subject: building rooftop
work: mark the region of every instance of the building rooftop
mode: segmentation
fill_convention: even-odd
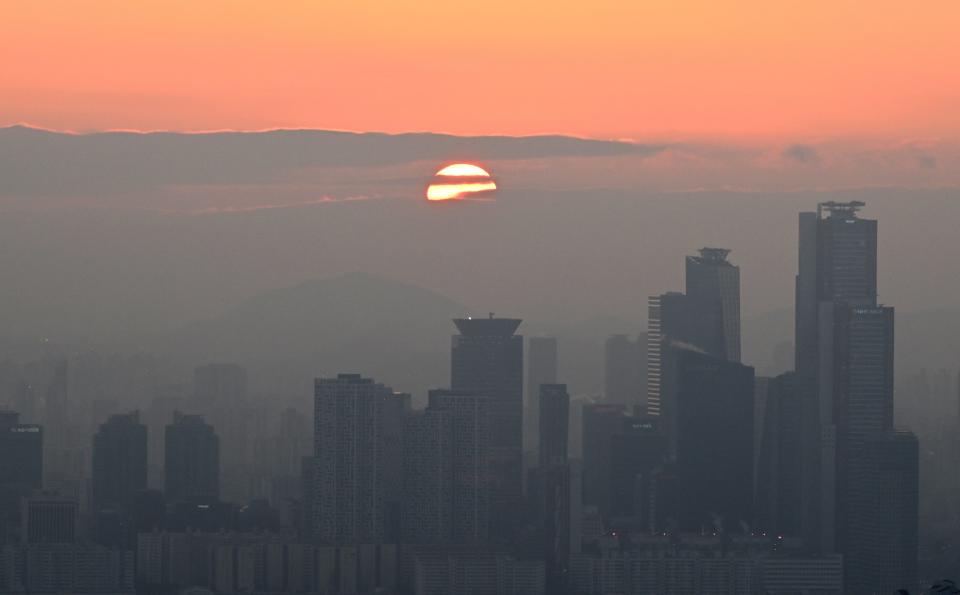
[[[488,318],[470,318],[454,319],[453,321],[460,333],[465,336],[512,336],[515,332],[521,323],[523,319],[501,318],[496,318],[492,312]]]

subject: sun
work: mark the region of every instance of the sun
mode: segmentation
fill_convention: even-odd
[[[478,165],[466,163],[454,163],[444,167],[437,172],[427,190],[426,197],[430,201],[462,200],[470,196],[497,190],[497,185],[488,172]]]

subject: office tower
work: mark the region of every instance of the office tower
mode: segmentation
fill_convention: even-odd
[[[33,544],[48,543],[73,543],[77,540],[79,509],[79,505],[76,499],[61,496],[46,494],[40,494],[23,499],[21,509],[21,539],[23,543]]]
[[[865,314],[869,310],[877,310],[877,222],[858,217],[862,202],[828,202],[819,204],[816,213],[801,213],[799,217],[799,268],[796,283],[796,385],[802,405],[802,530],[806,541],[814,550],[827,553],[837,550],[837,530],[842,541],[845,518],[845,487],[848,483],[850,429],[860,427],[867,421],[854,419],[862,412],[873,409],[883,418],[887,406],[881,402],[893,396],[884,394],[893,366],[879,375],[875,360],[855,375],[843,366],[871,343],[863,333],[866,320],[854,323],[853,318],[870,317],[873,325],[892,323],[892,313]],[[890,344],[885,346],[873,340],[873,348],[880,348],[879,359],[887,359],[886,350],[893,347],[892,326],[881,333]]]
[[[451,389],[461,391],[468,391],[488,397],[489,425],[489,471],[493,483],[491,487],[491,503],[498,526],[493,529],[498,537],[505,537],[516,528],[516,517],[522,495],[523,337],[514,334],[522,320],[516,319],[495,318],[491,313],[489,318],[470,318],[453,320],[461,334],[452,336],[451,365]]]
[[[41,487],[43,475],[43,429],[37,425],[19,424],[19,413],[0,410],[0,543],[11,538],[18,526],[20,499]]]
[[[215,501],[219,499],[219,440],[212,427],[200,415],[186,415],[178,411],[173,414],[173,422],[165,427],[165,480],[164,487],[167,500],[172,503],[178,501]]]
[[[557,382],[558,356],[557,339],[553,337],[530,337],[528,341],[527,370],[527,378],[525,395],[526,403],[524,414],[524,451],[530,451],[537,447],[539,437],[539,388],[541,384],[552,384]]]
[[[612,335],[605,342],[604,398],[607,402],[623,404],[630,408],[638,406],[645,411],[647,366],[646,354],[647,342],[645,333],[634,340],[624,334]]]
[[[695,531],[713,527],[717,530],[736,531],[742,523],[753,521],[753,443],[754,373],[753,368],[693,350],[671,346],[665,355],[668,360],[663,421],[670,426],[667,432],[671,453],[674,457],[678,491],[675,513],[680,530]]]
[[[147,488],[147,428],[139,421],[139,412],[113,415],[105,423],[101,424],[93,439],[92,479],[93,507],[94,513],[109,510],[127,517],[132,516],[136,494]]]
[[[854,467],[850,480],[849,538],[845,555],[846,593],[850,595],[866,595],[876,593],[893,593],[900,589],[915,590],[918,579],[918,440],[911,432],[891,431],[867,438],[858,447],[858,464]]]
[[[648,298],[647,371],[647,414],[656,417],[662,414],[662,382],[664,371],[664,352],[668,344],[674,343],[683,344],[726,360],[726,349],[721,301],[707,296],[692,296],[677,292],[669,292],[661,295]]]
[[[400,498],[400,484],[403,419],[409,396],[396,394],[388,387],[356,374],[341,374],[334,378],[319,378],[315,380],[314,447],[316,462],[313,497],[314,535],[321,543],[383,543],[391,537],[392,527],[391,511]]]
[[[699,250],[699,256],[687,256],[685,261],[686,285],[686,295],[703,303],[720,302],[721,325],[723,336],[723,358],[737,362],[741,361],[740,296],[740,274],[739,267],[732,264],[727,260],[730,250],[721,248],[710,248],[706,247]]]
[[[757,450],[756,492],[757,514],[761,530],[768,533],[796,537],[801,533],[801,410],[800,396],[797,391],[795,373],[789,372],[773,378],[758,380],[758,404],[762,403],[762,414],[759,421],[760,439],[756,442]]]
[[[568,445],[570,402],[570,398],[565,384],[541,384],[538,389],[540,435],[539,440],[539,467],[544,468],[554,465],[567,463],[568,455]]]
[[[645,531],[654,531],[656,527],[656,476],[667,460],[667,438],[658,428],[655,420],[636,418],[626,418],[619,432],[611,436],[610,465],[611,469],[610,518],[625,520],[631,526],[640,527]]]
[[[611,436],[621,431],[626,415],[624,405],[604,403],[584,404],[582,421],[583,427],[583,506],[597,506],[602,516],[606,516],[610,507],[610,493],[612,473],[611,468]]]

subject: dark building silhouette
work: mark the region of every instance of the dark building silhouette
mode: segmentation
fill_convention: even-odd
[[[686,348],[670,346],[665,354],[668,362],[665,380],[664,423],[675,465],[678,496],[674,503],[674,515],[681,531],[719,530],[738,531],[741,523],[751,523],[753,519],[753,443],[754,373],[753,368]]]
[[[837,321],[847,319],[850,308],[876,308],[877,284],[877,221],[858,218],[857,211],[865,205],[861,202],[829,202],[819,204],[816,213],[799,213],[799,268],[796,283],[796,381],[803,408],[802,487],[802,527],[804,539],[816,552],[829,553],[837,549],[837,515],[837,388],[844,383],[835,350],[846,341]],[[879,377],[876,382],[883,386],[885,380]]]
[[[524,450],[530,451],[536,448],[539,438],[539,388],[541,384],[552,384],[557,382],[558,366],[558,346],[556,337],[532,337],[528,339],[527,366],[527,376],[525,395],[526,405],[524,413]]]
[[[147,488],[147,427],[139,422],[139,412],[113,415],[99,428],[93,439],[92,478],[93,510],[97,512],[109,510],[128,515],[132,514],[136,494]]]
[[[647,338],[645,333],[634,340],[624,334],[612,335],[606,340],[604,354],[604,398],[607,402],[623,404],[630,408],[639,407],[645,411],[646,402],[647,358],[646,360]]]
[[[850,595],[867,595],[875,593],[893,593],[900,589],[915,589],[918,579],[918,522],[919,507],[918,440],[911,432],[896,431],[872,435],[857,446],[857,464],[852,470],[850,479],[849,538],[845,555],[846,592]]]
[[[667,438],[659,429],[655,420],[636,418],[626,418],[619,432],[611,436],[611,458],[610,519],[647,532],[656,530],[657,486],[658,474],[662,472],[668,457]]]
[[[699,256],[687,256],[685,261],[686,295],[704,303],[719,302],[723,342],[723,357],[729,360],[739,362],[741,357],[740,298],[740,269],[727,260],[730,250],[719,248],[704,248],[699,249]]]
[[[0,411],[0,543],[14,538],[19,526],[20,506],[20,499],[31,494],[35,490],[41,488],[43,477],[44,432],[42,426],[19,423],[19,414],[11,411]]]
[[[200,415],[186,415],[180,412],[174,412],[172,423],[165,428],[165,493],[167,501],[215,501],[219,499],[219,440],[212,427]]]
[[[392,389],[356,374],[341,374],[334,378],[318,378],[315,382],[314,434],[316,467],[312,493],[313,535],[320,542],[333,544],[384,543],[395,537],[392,533],[401,492],[403,418],[409,403],[409,396],[395,393]]]
[[[756,494],[757,512],[761,530],[766,533],[795,537],[801,535],[801,439],[801,404],[795,381],[795,373],[789,372],[773,378],[764,379],[761,398],[763,404],[757,458]]]
[[[79,504],[75,499],[49,494],[40,494],[22,499],[21,534],[21,542],[29,544],[73,543],[77,540],[78,534]]]
[[[538,389],[540,435],[539,440],[539,467],[546,468],[553,465],[566,463],[568,456],[570,398],[565,384],[541,384]]]
[[[605,403],[588,403],[583,406],[582,420],[583,428],[583,497],[582,502],[584,506],[596,506],[603,517],[610,511],[612,471],[611,462],[612,436],[620,432],[626,418],[624,405]]]
[[[489,318],[470,318],[453,320],[461,334],[452,336],[451,363],[451,389],[459,391],[466,391],[488,397],[489,425],[489,471],[491,479],[491,500],[494,535],[508,539],[518,524],[517,512],[522,498],[523,337],[514,333],[522,321],[518,319],[495,318],[492,314]]]

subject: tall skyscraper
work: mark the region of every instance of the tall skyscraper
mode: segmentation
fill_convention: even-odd
[[[768,533],[796,537],[801,534],[801,438],[801,405],[797,391],[795,373],[789,372],[773,378],[765,379],[763,395],[763,414],[760,420],[760,438],[758,442],[756,494],[758,519],[762,530]]]
[[[175,411],[172,423],[165,428],[165,489],[167,501],[172,503],[179,501],[215,501],[219,499],[219,440],[212,427],[200,415],[187,415]]]
[[[604,398],[607,402],[623,404],[632,409],[637,406],[646,411],[646,395],[647,361],[646,357],[647,337],[644,332],[635,341],[625,334],[611,335],[605,342]]]
[[[406,544],[443,544],[452,542],[453,477],[453,448],[451,443],[455,437],[453,433],[450,413],[444,410],[427,408],[421,411],[412,412],[405,420],[404,433],[403,481],[404,485],[400,541]]]
[[[720,302],[721,322],[723,333],[724,357],[729,360],[739,362],[741,358],[740,299],[740,274],[739,267],[732,264],[727,260],[730,250],[721,248],[710,248],[706,247],[699,250],[699,256],[686,256],[686,294],[695,299],[708,303],[714,301]]]
[[[611,476],[610,517],[614,519],[628,519],[632,525],[642,527],[648,531],[656,530],[656,476],[667,460],[667,437],[660,431],[655,419],[627,418],[620,431],[611,436],[611,451],[610,456]]]
[[[582,425],[583,447],[583,495],[582,502],[584,506],[594,506],[598,508],[602,516],[606,516],[610,509],[611,497],[612,470],[611,461],[612,436],[620,432],[626,419],[626,411],[623,405],[604,403],[593,403],[583,405]]]
[[[802,528],[805,540],[814,550],[829,554],[837,549],[837,531],[847,520],[837,512],[843,513],[849,458],[845,455],[837,456],[838,444],[845,453],[849,433],[838,435],[838,427],[857,427],[862,423],[850,417],[849,389],[851,380],[872,385],[872,390],[863,385],[855,391],[873,390],[872,396],[860,395],[873,402],[867,408],[887,408],[880,401],[892,398],[892,393],[881,396],[875,390],[885,391],[891,368],[877,377],[875,368],[857,381],[843,365],[857,349],[854,344],[866,340],[849,335],[860,324],[849,325],[856,311],[875,309],[877,305],[877,222],[857,217],[863,202],[829,202],[819,204],[816,213],[801,213],[799,219],[799,269],[796,282],[796,384],[802,407]],[[892,322],[892,313],[878,316],[884,318]]]
[[[541,384],[552,384],[557,382],[558,358],[557,338],[553,337],[530,337],[528,341],[527,368],[527,378],[525,395],[526,405],[524,413],[524,451],[530,451],[536,448],[539,438],[539,388]]]
[[[101,426],[93,439],[92,475],[93,508],[95,512],[110,510],[129,517],[133,513],[136,494],[147,488],[147,428],[139,421],[139,411],[133,413],[113,415]]]
[[[15,533],[19,524],[20,499],[41,487],[43,479],[43,429],[38,425],[19,424],[19,413],[8,411],[0,411],[0,542],[5,541],[9,535]]]
[[[539,423],[540,427],[539,448],[539,467],[546,468],[553,465],[566,463],[568,458],[568,445],[570,400],[566,384],[541,384],[538,389],[539,395]]]
[[[663,420],[675,463],[678,497],[674,503],[679,530],[696,531],[721,525],[726,531],[737,531],[742,522],[750,523],[753,519],[753,466],[754,369],[750,367],[682,347],[671,346],[665,355],[669,362],[665,378],[664,411]]]
[[[312,534],[321,542],[332,544],[385,543],[390,539],[394,520],[389,517],[400,499],[402,488],[399,475],[402,471],[402,440],[403,418],[409,402],[409,396],[397,394],[388,387],[356,374],[341,374],[334,378],[317,378],[315,384],[314,440],[316,464],[312,508],[314,519]]]
[[[451,365],[451,389],[459,391],[466,391],[488,397],[489,423],[489,469],[492,481],[491,500],[498,527],[494,530],[498,535],[515,529],[514,521],[522,495],[522,471],[523,357],[523,337],[514,333],[521,323],[519,319],[496,318],[491,314],[489,318],[470,318],[453,320],[461,334],[452,336]]]
[[[849,538],[845,554],[845,593],[852,595],[870,595],[876,593],[893,593],[900,589],[916,589],[918,579],[918,455],[918,440],[911,432],[892,431],[868,437],[858,445],[857,461],[850,478]]]

